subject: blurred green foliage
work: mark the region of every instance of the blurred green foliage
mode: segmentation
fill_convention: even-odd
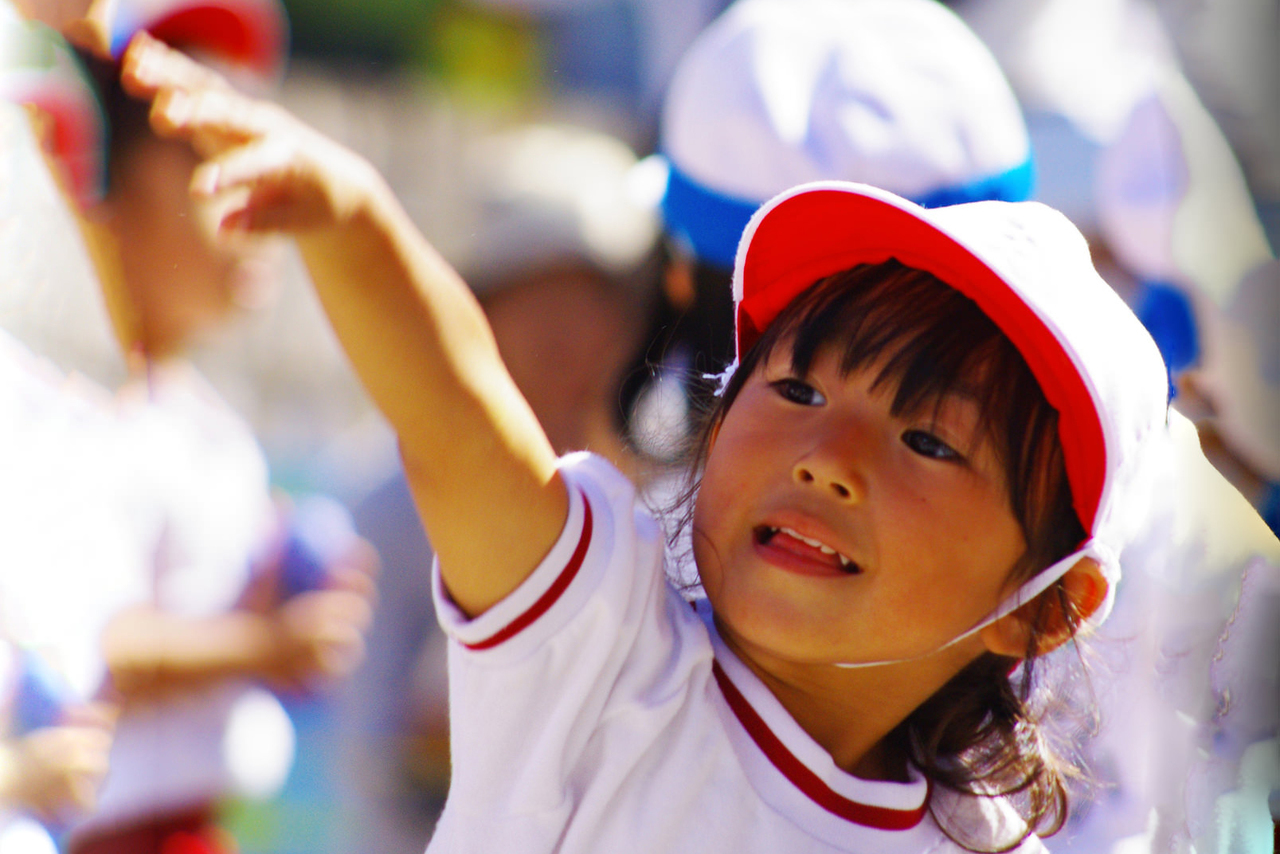
[[[422,67],[461,97],[493,107],[509,106],[533,96],[545,83],[544,50],[539,31],[523,18],[480,11],[466,6],[443,3],[416,59]]]
[[[292,50],[299,55],[344,61],[363,60],[380,65],[399,65],[410,61],[418,53],[444,0],[283,0],[292,22]]]
[[[503,106],[529,98],[545,81],[545,58],[541,35],[534,21],[517,13],[491,9],[462,0],[283,0],[291,18],[293,54],[348,67],[362,66],[375,70],[409,68],[423,71],[461,97],[493,106]]]

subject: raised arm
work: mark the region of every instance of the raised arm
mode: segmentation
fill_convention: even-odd
[[[192,192],[222,206],[221,231],[295,236],[327,315],[364,386],[396,432],[408,479],[452,597],[468,614],[480,614],[523,581],[554,543],[567,513],[567,493],[555,470],[555,453],[506,370],[481,309],[464,283],[418,232],[378,173],[365,160],[311,129],[279,107],[238,94],[217,75],[145,35],[137,36],[125,56],[122,80],[130,93],[153,100],[152,123],[158,133],[188,140],[206,161],[195,173]]]

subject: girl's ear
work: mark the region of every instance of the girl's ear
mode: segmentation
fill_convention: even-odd
[[[1062,577],[1062,586],[1075,617],[1065,612],[1054,586],[1034,600],[982,629],[979,635],[988,651],[1005,656],[1024,659],[1034,643],[1034,655],[1042,655],[1052,651],[1072,637],[1076,631],[1073,626],[1088,619],[1105,601],[1109,585],[1095,559],[1085,557],[1076,562]]]

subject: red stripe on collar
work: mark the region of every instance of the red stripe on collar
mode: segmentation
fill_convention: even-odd
[[[567,564],[553,583],[532,606],[490,637],[476,642],[462,644],[468,649],[478,651],[493,648],[510,639],[533,623],[551,608],[575,578],[582,565],[592,536],[593,522],[591,506],[585,494],[581,492],[584,506],[583,526],[579,541]]]
[[[907,830],[918,825],[926,813],[929,800],[928,789],[921,805],[913,810],[901,810],[865,804],[845,797],[832,789],[788,750],[722,670],[718,662],[713,662],[713,673],[722,693],[735,715],[756,744],[782,774],[816,804],[839,817],[862,826],[885,830]]]

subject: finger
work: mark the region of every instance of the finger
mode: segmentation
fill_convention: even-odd
[[[27,19],[39,21],[56,30],[61,30],[69,24],[86,15],[91,5],[90,0],[15,0],[13,5],[18,13]]]
[[[67,726],[87,727],[108,730],[113,728],[119,713],[119,708],[112,704],[100,701],[90,701],[69,706],[63,712],[62,723]]]
[[[61,29],[69,42],[106,60],[111,60],[111,41],[112,21],[119,15],[118,0],[71,0],[70,7],[80,10],[76,17],[68,21]]]
[[[253,190],[265,184],[277,183],[286,180],[290,165],[292,147],[278,139],[252,140],[225,150],[211,157],[193,171],[190,188],[196,198],[212,199],[232,191]]]
[[[317,662],[323,675],[329,678],[339,678],[347,675],[354,671],[364,659],[365,647],[363,637],[357,632],[345,632],[343,637],[334,639],[323,645],[319,652]]]
[[[263,137],[281,121],[281,111],[273,105],[257,101],[228,89],[206,89],[190,90],[165,88],[156,95],[151,110],[151,124],[158,136],[188,140],[202,157],[213,157],[231,148]]]
[[[210,203],[219,213],[217,231],[220,236],[231,237],[237,234],[262,235],[285,231],[297,231],[321,219],[329,204],[318,189],[296,180],[295,165],[290,160],[290,146],[277,140],[263,140],[229,150],[200,166],[192,173],[191,192],[195,198]]]
[[[112,733],[100,728],[78,728],[75,734],[75,750],[87,770],[93,770],[105,764],[109,750],[113,741]]]
[[[368,627],[372,618],[372,607],[367,597],[345,590],[331,589],[317,592],[318,599],[316,603],[319,611],[324,615],[326,625],[345,632],[349,629],[360,631]]]
[[[356,568],[364,575],[370,579],[376,579],[381,573],[381,558],[375,546],[367,540],[359,537],[352,545],[346,558],[348,563]]]
[[[125,91],[136,97],[148,99],[164,88],[192,90],[209,89],[231,89],[230,85],[225,78],[211,69],[196,62],[181,52],[170,47],[145,32],[139,32],[131,41],[122,58],[120,80]]]
[[[69,805],[77,812],[82,814],[88,812],[96,805],[99,785],[102,780],[96,776],[89,779],[78,777],[70,782],[68,794]]]
[[[377,589],[375,577],[376,565],[371,568],[369,564],[361,562],[354,564],[341,564],[333,567],[329,589],[345,590],[359,595],[369,599],[376,597]]]
[[[218,225],[218,236],[233,240],[237,235],[252,236],[267,236],[284,233],[296,236],[334,221],[333,205],[320,189],[313,186],[291,184],[288,175],[263,178],[252,186],[247,193],[237,197],[231,193],[226,194],[231,203],[222,208],[223,213]]]

